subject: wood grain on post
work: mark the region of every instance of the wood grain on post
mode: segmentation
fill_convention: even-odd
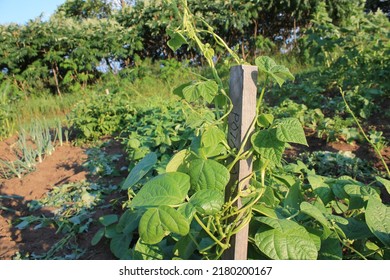
[[[246,135],[251,132],[249,129],[256,115],[256,104],[257,88],[256,84],[258,73],[258,69],[256,66],[242,65],[231,67],[230,76],[230,97],[233,103],[233,109],[228,118],[228,142],[231,148],[235,148],[239,150]],[[233,168],[231,172],[231,178],[228,186],[226,190],[226,200],[234,197],[240,187],[245,190],[249,182],[243,180],[252,173],[252,158],[245,160],[240,160]],[[232,238],[229,249],[224,252],[223,259],[228,260],[247,260],[248,236],[249,225],[247,225]],[[250,141],[248,141],[245,147],[244,152],[250,148]],[[242,205],[240,199],[235,204],[239,209]]]

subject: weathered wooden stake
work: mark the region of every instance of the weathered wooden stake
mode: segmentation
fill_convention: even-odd
[[[257,89],[256,85],[258,70],[256,66],[242,65],[231,67],[230,76],[230,97],[233,103],[233,110],[229,116],[228,121],[228,142],[231,147],[239,150],[246,135],[252,132],[248,131],[256,115],[256,101]],[[229,185],[226,191],[226,200],[236,195],[239,188],[245,189],[249,182],[242,181],[252,172],[252,158],[245,160],[240,160],[233,168],[231,172],[231,177]],[[248,236],[249,225],[232,237],[231,246],[223,255],[223,259],[228,260],[247,260]],[[250,146],[250,141],[248,141],[244,150],[248,150]],[[235,205],[240,208],[242,205],[239,199]]]

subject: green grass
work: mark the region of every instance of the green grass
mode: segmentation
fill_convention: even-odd
[[[70,94],[65,94],[61,97],[47,94],[42,96],[32,96],[25,100],[21,100],[15,104],[15,111],[19,113],[15,117],[16,129],[18,130],[23,127],[28,126],[34,123],[38,120],[44,119],[49,122],[53,122],[58,119],[65,119],[66,115],[74,106],[78,101],[83,98],[81,94],[75,93]]]
[[[0,133],[0,140],[15,134],[19,131],[32,126],[38,121],[44,121],[49,124],[55,125],[60,120],[64,121],[66,119],[66,115],[74,106],[79,100],[83,98],[80,94],[74,93],[70,94],[64,94],[63,97],[55,96],[50,94],[46,94],[38,96],[31,96],[20,99],[16,101],[12,101],[11,98],[3,98],[1,105],[5,109],[1,112],[3,117],[0,121],[2,125]],[[3,97],[7,95],[7,92],[2,91]]]

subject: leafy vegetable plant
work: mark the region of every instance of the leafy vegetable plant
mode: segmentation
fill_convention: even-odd
[[[195,19],[188,9],[184,7],[182,29],[172,30],[169,45],[174,51],[187,42],[185,35],[202,51],[212,70],[213,79],[204,79],[176,88],[175,93],[183,97],[183,103],[192,110],[185,111],[189,116],[189,125],[195,127],[197,132],[190,146],[175,154],[167,166],[165,172],[146,182],[138,191],[134,186],[142,177],[135,170],[139,170],[145,175],[147,171],[143,166],[151,168],[156,156],[148,156],[135,167],[124,184],[123,188],[129,190],[130,200],[126,205],[128,209],[116,224],[113,219],[110,223],[104,222],[106,228],[99,233],[93,243],[96,243],[102,235],[111,236],[109,228],[115,226],[116,232],[111,241],[113,251],[120,258],[132,258],[137,253],[128,249],[133,238],[133,231],[138,229],[139,238],[137,242],[142,242],[143,246],[157,244],[166,239],[176,239],[181,236],[177,241],[177,250],[172,251],[172,255],[178,258],[186,258],[197,252],[207,258],[219,258],[229,246],[230,240],[244,225],[248,224],[251,216],[251,208],[259,199],[263,191],[261,182],[250,191],[246,191],[224,202],[224,194],[230,178],[230,171],[238,160],[254,155],[262,165],[262,176],[267,168],[279,165],[283,152],[288,142],[306,144],[303,130],[298,120],[291,118],[274,121],[272,115],[261,114],[261,104],[267,83],[274,81],[282,85],[287,78],[294,78],[286,67],[277,64],[270,57],[261,57],[256,60],[257,65],[267,78],[257,105],[258,110],[253,126],[262,128],[245,141],[253,144],[252,150],[244,154],[242,150],[234,151],[227,145],[225,129],[228,115],[233,105],[223,86],[212,59],[214,52],[209,45],[203,43],[198,35],[203,32],[214,34],[208,30],[199,31],[195,25]],[[240,197],[244,197],[248,200],[244,208],[238,209],[232,203]],[[200,109],[191,105],[199,100],[207,106]],[[184,255],[180,252],[187,251],[190,243],[193,249]],[[222,40],[214,33],[217,42],[224,45]],[[227,48],[230,53],[239,61],[238,57]],[[195,231],[191,232],[191,225],[195,225]],[[210,109],[209,104],[214,104],[215,109]],[[118,242],[122,245],[117,247],[113,246]],[[230,216],[236,218],[232,223]],[[126,217],[132,217],[135,221]]]
[[[224,48],[237,63],[243,63],[204,20],[192,14],[185,1],[171,1],[172,7],[181,19],[179,26],[169,28],[168,33],[171,38],[168,44],[175,52],[187,44],[200,50],[211,70],[212,77],[204,77],[176,88],[173,92],[181,97],[187,119],[187,125],[195,130],[194,136],[189,144],[173,154],[164,171],[155,176],[152,171],[157,161],[156,153],[148,153],[132,170],[121,188],[128,191],[129,199],[124,205],[125,211],[122,216],[112,215],[101,217],[100,222],[103,226],[91,242],[96,245],[104,236],[110,240],[110,248],[116,257],[123,259],[219,259],[229,247],[232,237],[245,226],[250,224],[250,250],[248,258],[296,259],[387,258],[388,251],[389,222],[386,215],[388,207],[382,203],[378,189],[372,186],[367,186],[348,177],[336,179],[324,178],[305,166],[302,162],[283,167],[282,154],[291,143],[308,145],[299,119],[293,118],[276,119],[272,114],[263,112],[263,100],[266,89],[272,83],[282,86],[286,80],[295,78],[287,68],[277,64],[271,57],[258,57],[255,62],[264,81],[259,87],[256,116],[251,125],[255,132],[245,137],[241,147],[234,149],[227,144],[227,118],[233,107],[232,101],[227,93],[214,63],[215,51],[209,43],[204,43],[205,38],[212,37],[217,45]],[[230,197],[225,197],[225,189],[242,182],[231,182],[230,174],[236,162],[250,158],[254,159],[254,171],[246,178],[250,183],[248,188],[239,190]],[[388,181],[380,177],[379,182],[388,187]],[[243,202],[241,207],[234,206],[238,198]],[[247,151],[243,148],[250,143],[252,147]]]

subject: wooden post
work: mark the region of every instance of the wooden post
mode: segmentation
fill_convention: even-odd
[[[242,65],[231,67],[230,76],[230,97],[233,103],[233,109],[228,118],[228,142],[231,147],[239,150],[246,135],[251,132],[249,129],[256,115],[256,105],[257,87],[256,85],[258,70],[256,66]],[[238,190],[239,185],[243,190],[247,187],[249,182],[242,181],[252,172],[252,158],[245,160],[240,160],[233,168],[231,172],[231,178],[228,186],[226,190],[226,199],[234,197]],[[226,250],[222,258],[226,260],[247,260],[248,236],[249,225],[232,237],[230,249]],[[235,203],[238,208],[242,207],[241,199]],[[245,147],[244,151],[249,149],[250,145],[250,141],[248,141]]]

